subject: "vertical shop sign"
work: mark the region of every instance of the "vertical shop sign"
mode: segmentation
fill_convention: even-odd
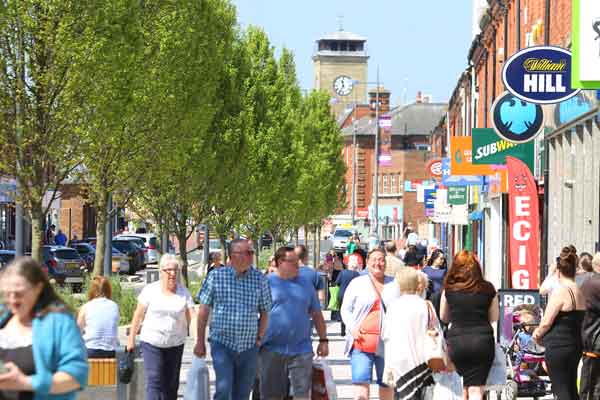
[[[379,152],[379,157],[378,161],[380,166],[391,166],[392,164],[391,137],[392,139],[392,120],[390,115],[384,115],[379,118],[379,125],[381,129],[380,137]]]
[[[510,229],[509,252],[509,268],[511,277],[512,287],[516,289],[538,289],[539,253],[539,218],[537,188],[535,181],[527,165],[517,158],[506,156],[506,162],[508,170],[509,192],[509,225]]]

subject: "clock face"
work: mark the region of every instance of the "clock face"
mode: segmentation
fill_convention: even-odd
[[[341,96],[345,96],[349,95],[352,91],[353,87],[353,80],[349,76],[341,75],[334,80],[333,85],[334,90],[337,94]]]

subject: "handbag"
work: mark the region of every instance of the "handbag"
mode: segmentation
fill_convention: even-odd
[[[339,286],[333,286],[329,287],[329,292],[330,298],[329,296],[328,310],[335,311],[339,311],[340,309],[339,292],[340,290]]]
[[[326,360],[321,358],[313,359],[311,394],[311,400],[337,400],[337,392],[331,369]]]
[[[209,372],[208,367],[204,358],[200,358],[194,355],[192,361],[192,366],[188,373],[185,389],[184,400],[210,400]]]
[[[432,371],[437,372],[444,371],[446,368],[446,362],[447,358],[445,341],[442,334],[442,331],[429,302],[426,302],[428,310],[428,326],[424,341],[424,352],[426,361],[428,366]]]
[[[125,351],[125,352],[119,354],[118,359],[118,376],[119,382],[125,384],[129,384],[133,375],[134,369],[134,356],[135,358],[134,352]]]
[[[486,387],[495,386],[502,386],[506,384],[507,380],[507,369],[506,356],[500,344],[495,342],[495,356],[486,381]]]

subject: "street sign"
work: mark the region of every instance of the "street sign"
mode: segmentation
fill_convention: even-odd
[[[473,146],[472,150],[474,164],[506,164],[506,156],[510,155],[519,159],[526,163],[530,170],[534,172],[535,144],[533,141],[521,144],[513,143],[502,138],[495,133],[494,129],[486,128],[476,128],[472,130]]]
[[[429,175],[435,178],[443,177],[442,176],[442,160],[440,159],[433,159],[428,162],[426,166],[426,170]]]
[[[536,46],[523,49],[509,58],[504,65],[502,73],[503,81],[508,91],[525,102],[537,104],[551,104],[560,102],[576,95],[581,90],[571,88],[571,51],[562,48],[553,46]]]
[[[448,203],[451,205],[462,205],[467,204],[467,186],[453,186],[448,188]]]
[[[493,104],[491,109],[492,121],[493,126],[497,134],[502,138],[511,142],[520,143],[524,143],[534,139],[541,131],[544,120],[543,108],[538,104],[531,103],[521,100],[510,92],[506,91],[497,98]]]

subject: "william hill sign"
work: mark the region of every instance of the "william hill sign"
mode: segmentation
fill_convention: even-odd
[[[580,90],[571,88],[571,52],[563,48],[550,46],[530,47],[518,52],[508,59],[503,68],[503,80],[509,92],[524,101],[537,104],[547,104],[558,103],[576,95]]]

